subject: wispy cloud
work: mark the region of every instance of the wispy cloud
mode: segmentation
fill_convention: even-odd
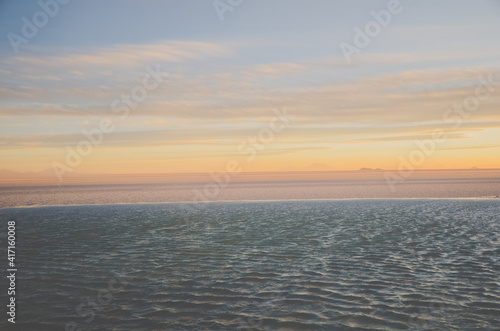
[[[14,56],[6,58],[3,62],[8,65],[12,65],[19,64],[27,66],[34,66],[41,69],[53,68],[60,69],[69,69],[76,74],[79,72],[83,75],[82,69],[91,67],[96,68],[100,67],[111,68],[117,67],[122,69],[149,64],[152,62],[173,62],[178,63],[190,60],[196,60],[205,59],[208,57],[226,57],[233,54],[230,48],[219,43],[215,43],[194,41],[165,41],[152,44],[141,45],[133,44],[121,44],[103,48],[96,48],[91,51],[85,50],[79,52],[69,51],[62,55],[30,56]]]

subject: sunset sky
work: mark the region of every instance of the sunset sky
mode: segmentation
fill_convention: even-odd
[[[30,23],[41,9],[37,1],[1,1],[0,9],[0,168],[23,172],[49,170],[55,163],[67,166],[68,147],[75,150],[80,142],[88,140],[82,131],[100,130],[100,121],[108,118],[114,129],[103,134],[103,139],[71,170],[84,173],[152,173],[221,171],[234,159],[244,171],[315,170],[355,170],[363,167],[395,169],[418,148],[418,143],[436,147],[418,167],[423,169],[500,168],[500,83],[500,36],[500,2],[495,0],[467,1],[417,1],[401,0],[398,14],[392,14],[387,25],[347,61],[340,47],[342,42],[355,46],[355,27],[362,28],[375,18],[369,12],[387,10],[390,1],[270,0],[244,0],[220,19],[212,1],[187,0],[169,1],[73,1],[59,5],[57,12],[30,38],[23,37],[24,16]],[[127,117],[115,110],[129,107],[114,101],[144,86],[144,77],[157,68],[163,73],[159,83],[151,76],[146,81],[151,88],[140,102],[133,101]],[[285,109],[290,123],[260,145],[254,159],[249,157],[253,145],[248,138],[271,132],[270,120]],[[22,37],[26,41],[13,48],[8,34]],[[447,133],[439,144],[432,140],[434,130]]]

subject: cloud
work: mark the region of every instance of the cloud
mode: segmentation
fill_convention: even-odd
[[[462,146],[458,147],[442,148],[438,148],[438,150],[460,150],[477,149],[487,149],[494,148],[492,149],[499,148],[500,148],[500,145],[493,145],[489,146]]]
[[[31,67],[36,67],[41,69],[54,68],[59,69],[64,68],[69,70],[76,75],[81,75],[85,73],[84,69],[93,68],[127,68],[162,62],[173,62],[178,63],[193,60],[200,60],[209,57],[226,57],[233,54],[230,48],[219,43],[202,42],[194,41],[165,41],[154,44],[141,45],[131,44],[121,44],[103,48],[99,48],[92,51],[68,52],[63,55],[31,56],[20,56],[10,57],[1,62],[10,65],[19,65]]]
[[[265,64],[258,65],[251,71],[244,72],[248,75],[252,76],[271,75],[288,75],[292,73],[297,73],[302,71],[306,69],[306,67],[302,65],[294,63],[271,63]]]
[[[331,148],[333,144],[350,143],[359,143],[389,141],[408,141],[432,139],[432,130],[440,129],[446,132],[446,139],[450,140],[467,138],[466,132],[483,130],[487,128],[500,128],[500,122],[478,122],[474,123],[465,123],[460,129],[443,128],[438,124],[425,124],[410,126],[360,126],[346,125],[342,127],[328,126],[319,127],[315,126],[291,126],[277,136],[274,144],[294,146],[294,148],[299,149],[306,145],[308,150],[313,142],[315,147],[324,146]],[[105,139],[101,146],[103,148],[122,148],[187,145],[203,145],[236,148],[242,141],[246,141],[251,136],[256,136],[264,126],[254,123],[255,127],[228,128],[220,127],[193,126],[189,129],[145,130],[113,132],[105,135]],[[72,133],[70,134],[45,134],[5,135],[0,138],[0,151],[16,149],[62,148],[75,145],[79,142],[86,139],[83,133]],[[163,120],[149,121],[145,125],[151,127],[162,126]],[[91,126],[86,130],[92,130]]]
[[[326,82],[320,85],[296,87],[273,87],[261,86],[262,82],[244,81],[238,73],[219,73],[211,75],[183,76],[175,75],[157,90],[151,92],[147,99],[130,113],[130,117],[160,117],[213,120],[237,120],[267,116],[270,112],[270,108],[287,106],[300,121],[321,123],[326,119],[332,122],[361,121],[373,121],[404,122],[442,120],[444,112],[455,104],[474,94],[474,87],[480,85],[479,77],[491,72],[498,73],[498,68],[472,67],[463,69],[427,70],[408,70],[396,74],[360,79],[354,82],[333,84]],[[58,90],[52,104],[20,105],[7,105],[0,108],[0,117],[31,116],[102,117],[112,116],[109,105],[122,94],[108,88],[102,87],[94,91],[89,88],[71,88]],[[496,119],[500,117],[497,107],[499,97],[497,92],[482,102],[474,117]],[[42,99],[43,90],[30,88],[20,88],[15,91],[19,97],[38,96]],[[84,99],[93,95],[95,100],[88,100],[85,106],[70,104],[71,98]],[[299,78],[297,84],[308,85]],[[0,94],[8,94],[12,92],[4,89]],[[61,96],[66,94],[67,102]]]
[[[393,136],[375,137],[364,139],[355,139],[348,142],[352,143],[376,142],[381,142],[404,141],[418,141],[431,140],[435,140],[432,134],[420,134],[418,135],[401,135]],[[462,133],[448,133],[444,136],[440,138],[449,140],[456,139],[463,139],[468,138],[466,134]]]
[[[156,119],[158,120],[150,121],[145,121],[143,122],[144,126],[164,126],[169,124],[168,122],[163,119]]]
[[[0,71],[3,79],[0,83],[0,97],[3,102],[16,103],[24,103],[28,101],[47,104],[71,101],[76,104],[86,104],[110,102],[118,95],[140,83],[147,72],[146,67],[159,65],[162,71],[170,72],[175,68],[187,63],[191,66],[195,62],[219,57],[224,58],[234,56],[234,49],[228,44],[191,41],[164,41],[156,44],[144,45],[118,45],[82,51],[69,51],[62,49],[47,51],[41,54],[26,56],[15,56],[0,58]]]

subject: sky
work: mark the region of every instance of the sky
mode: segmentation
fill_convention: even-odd
[[[0,1],[0,169],[22,172],[52,170],[56,172],[101,173],[179,173],[225,171],[354,170],[361,168],[396,169],[409,166],[420,169],[500,168],[500,42],[500,1],[429,0],[351,1],[311,0],[175,0],[164,1],[96,0],[64,0],[12,1]]]

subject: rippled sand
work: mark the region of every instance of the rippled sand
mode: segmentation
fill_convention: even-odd
[[[500,200],[346,200],[338,201],[254,202],[210,203],[197,210],[182,204],[85,206],[3,209],[0,214],[3,219],[16,217],[18,225],[19,310],[18,330],[64,330],[65,326],[77,326],[87,330],[248,330],[377,330],[409,329],[462,330],[480,329],[489,330],[500,329]],[[7,322],[2,318],[0,328]]]

